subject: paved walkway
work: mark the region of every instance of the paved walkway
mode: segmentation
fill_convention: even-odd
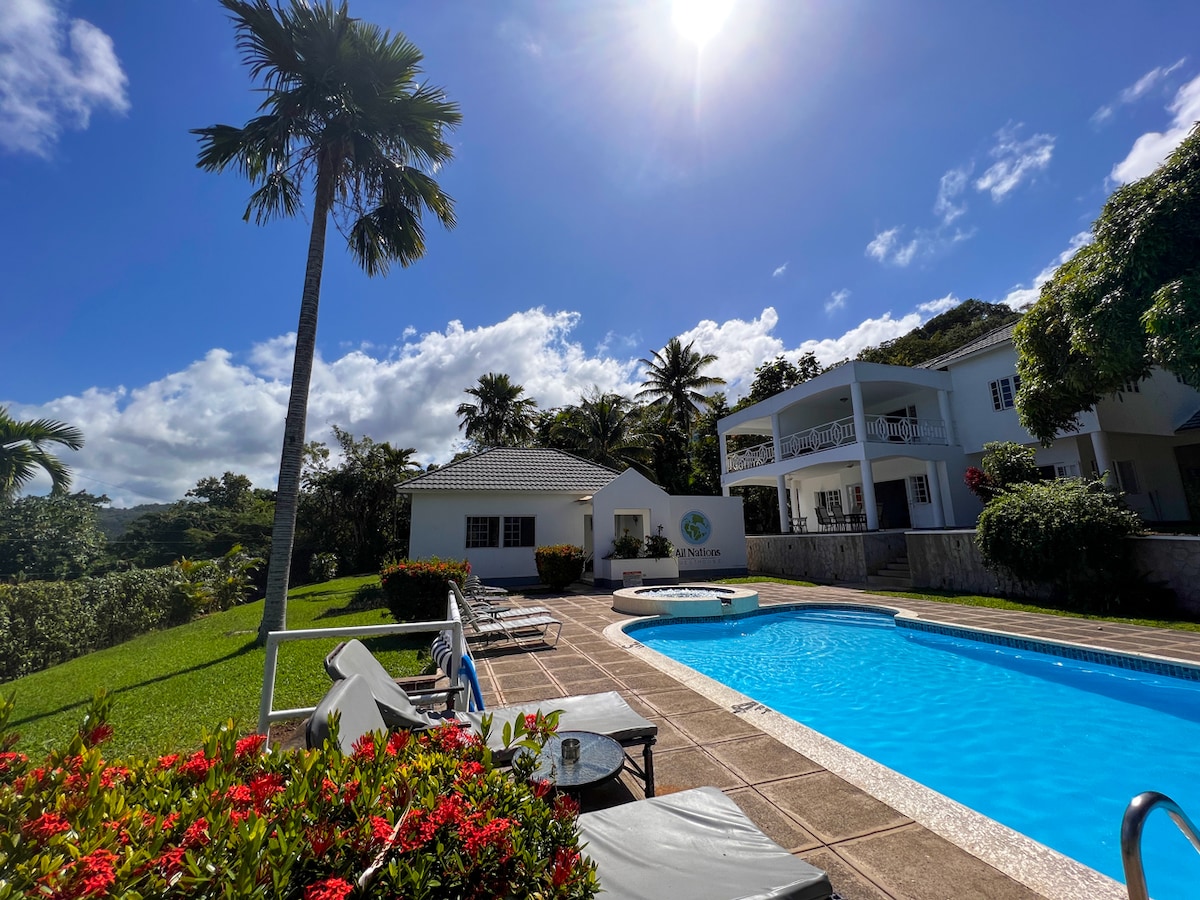
[[[709,784],[723,789],[774,841],[829,872],[834,886],[845,900],[929,900],[933,898],[996,900],[1058,899],[1057,891],[1034,891],[790,748],[731,707],[721,705],[604,637],[605,628],[628,617],[612,611],[610,594],[537,595],[530,601],[550,607],[564,623],[560,644],[554,650],[478,653],[476,661],[488,705],[504,705],[607,690],[618,690],[632,706],[660,726],[654,756],[659,794]],[[855,589],[832,587],[805,588],[765,583],[758,586],[762,603],[863,602],[902,607],[928,620],[1126,651],[1144,652],[1200,664],[1200,633],[1170,631],[1031,613],[1009,612],[871,595]],[[640,783],[626,774],[620,782],[585,795],[585,808],[610,805],[642,796]]]

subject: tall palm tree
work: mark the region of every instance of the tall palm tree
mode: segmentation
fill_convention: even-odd
[[[266,0],[221,0],[234,22],[238,47],[253,79],[262,81],[260,114],[241,127],[218,125],[194,130],[201,142],[198,167],[212,172],[235,168],[255,185],[243,218],[262,224],[277,216],[293,216],[300,210],[303,192],[310,183],[313,190],[312,220],[280,468],[265,605],[258,638],[285,627],[287,591],[304,445],[307,403],[313,360],[327,224],[331,214],[339,228],[344,222],[350,252],[369,275],[384,274],[392,261],[408,267],[425,253],[422,213],[428,209],[446,228],[454,225],[453,203],[430,175],[453,157],[445,134],[462,120],[459,110],[440,89],[418,82],[422,53],[406,38],[350,17],[345,3],[293,0],[286,6],[273,6]]]
[[[703,407],[708,399],[702,390],[726,384],[722,378],[702,374],[703,369],[717,360],[714,354],[702,354],[694,349],[694,340],[684,347],[677,336],[670,340],[662,352],[654,351],[651,359],[639,359],[646,368],[646,379],[636,397],[651,397],[653,405],[665,407],[674,423],[685,435],[689,434],[696,410]]]
[[[23,486],[35,477],[39,469],[51,477],[53,493],[65,493],[71,483],[70,469],[48,450],[45,445],[60,444],[72,450],[80,450],[84,443],[83,433],[78,429],[65,423],[47,419],[28,421],[18,421],[9,414],[6,407],[0,407],[0,502],[12,501]]]
[[[589,396],[582,397],[579,406],[566,408],[562,421],[555,425],[554,434],[571,452],[605,466],[620,470],[632,468],[652,478],[653,455],[652,444],[654,436],[643,431],[639,411],[627,398],[615,393],[602,393],[597,389]]]
[[[477,385],[463,391],[477,399],[477,403],[461,403],[456,412],[467,439],[480,448],[526,445],[534,435],[533,418],[538,403],[535,399],[521,396],[524,392],[523,386],[512,382],[509,376],[503,373],[488,373],[479,377]]]

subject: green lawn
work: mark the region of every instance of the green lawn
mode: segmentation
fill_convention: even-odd
[[[28,752],[74,731],[95,689],[104,687],[114,696],[112,723],[115,733],[109,749],[113,755],[158,754],[198,747],[202,730],[212,730],[232,718],[243,732],[255,728],[262,686],[265,651],[256,645],[256,632],[264,605],[259,601],[164,631],[151,633],[0,686],[0,691],[16,696],[11,726],[22,735],[20,748]],[[350,610],[348,605],[357,591],[378,586],[378,576],[363,576],[297,588],[289,593],[288,629],[388,624],[394,621],[386,609]],[[330,683],[321,661],[337,640],[329,639],[281,644],[274,708],[314,706]],[[398,635],[364,641],[396,677],[421,673],[428,662],[429,636]]]

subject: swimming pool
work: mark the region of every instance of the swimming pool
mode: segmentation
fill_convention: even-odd
[[[1030,650],[1030,642],[1012,641],[1013,646],[969,640],[963,630],[900,622],[880,612],[788,608],[732,620],[627,624],[628,636],[921,783],[1114,878],[1120,879],[1119,826],[1126,802],[1142,790],[1155,789],[1171,795],[1194,815],[1200,806],[1200,682],[1098,663],[1103,654],[1077,660]],[[1151,893],[1159,900],[1193,897],[1200,880],[1200,858],[1162,813],[1154,814],[1145,829],[1144,856]]]

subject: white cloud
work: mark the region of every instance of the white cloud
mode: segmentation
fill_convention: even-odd
[[[4,0],[0,5],[0,146],[9,151],[47,156],[65,127],[87,128],[92,111],[103,107],[122,114],[130,108],[126,91],[127,79],[109,36],[86,20],[68,18],[55,0]]]
[[[990,191],[993,200],[998,202],[1002,200],[1023,181],[1046,168],[1051,161],[1056,139],[1049,134],[1036,134],[1023,141],[1018,139],[1018,133],[1023,125],[1019,124],[1004,127],[997,134],[997,143],[989,153],[996,161],[975,182],[976,191]]]
[[[898,236],[901,230],[900,225],[878,233],[866,248],[866,254],[880,262],[886,262],[891,254],[897,242]]]
[[[1097,125],[1104,124],[1113,117],[1118,107],[1134,103],[1151,91],[1154,87],[1183,65],[1187,58],[1183,58],[1168,67],[1156,67],[1145,74],[1132,85],[1123,89],[1112,102],[1101,107],[1092,116],[1092,122]]]
[[[934,212],[941,218],[944,225],[948,225],[966,212],[968,205],[964,202],[956,203],[955,199],[961,195],[967,185],[972,166],[968,165],[949,170],[941,177],[937,196],[934,207]]]
[[[1173,115],[1172,122],[1166,131],[1146,133],[1138,137],[1128,155],[1111,170],[1110,180],[1117,184],[1125,184],[1148,175],[1157,168],[1184,139],[1200,117],[1200,75],[1179,89],[1168,108]]]
[[[1052,277],[1058,268],[1069,260],[1083,247],[1092,242],[1093,236],[1089,230],[1075,234],[1070,240],[1068,247],[1034,277],[1030,285],[1026,286],[1018,285],[1011,289],[1006,296],[999,301],[1015,309],[1021,309],[1037,300],[1042,286]]]
[[[772,274],[772,278],[778,278],[784,275],[788,267],[789,263],[785,261],[785,263],[775,268]]]
[[[851,295],[851,291],[843,288],[832,293],[829,300],[825,303],[824,307],[827,314],[831,314],[836,311],[845,308],[846,302]]]
[[[943,252],[955,244],[971,238],[975,233],[975,228],[965,229],[955,228],[951,233],[944,224],[934,229],[915,228],[911,239],[905,240],[902,236],[903,226],[897,226],[879,233],[866,247],[866,255],[882,263],[905,268],[916,259],[929,259]]]
[[[225,349],[215,349],[179,371],[139,388],[93,388],[37,406],[1,400],[19,420],[46,417],[68,422],[84,430],[86,445],[79,453],[65,452],[64,459],[76,472],[75,488],[107,493],[117,506],[178,499],[201,478],[228,470],[247,474],[258,487],[271,487],[276,480],[294,334],[256,344],[241,361]],[[579,321],[579,313],[538,308],[512,314],[501,322],[468,330],[459,322],[392,348],[380,359],[358,348],[334,360],[315,359],[310,395],[307,438],[333,445],[332,424],[401,447],[415,447],[421,462],[445,462],[462,444],[455,411],[466,388],[488,371],[509,373],[543,409],[575,402],[593,386],[631,396],[641,387],[638,358],[647,354],[643,344],[624,358],[606,353],[587,354],[570,336]],[[811,350],[826,365],[855,355],[864,348],[900,336],[921,324],[929,316],[921,311],[866,320],[838,337],[806,341],[790,349],[774,332],[780,317],[770,306],[752,320],[702,321],[679,337],[719,359],[710,372],[726,379],[731,402],[748,390],[756,366],[782,353],[792,360]],[[34,483],[33,491],[47,491],[48,483]]]
[[[943,297],[917,305],[918,311],[931,317],[945,312],[960,304],[961,301],[951,293]]]

